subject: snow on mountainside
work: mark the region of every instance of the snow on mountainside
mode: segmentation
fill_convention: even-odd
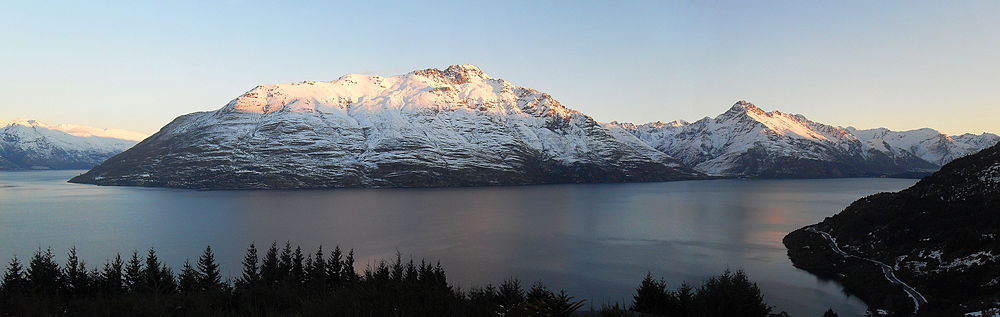
[[[949,137],[930,129],[896,132],[883,129],[861,130],[831,126],[811,121],[801,115],[788,114],[777,111],[766,112],[746,101],[739,101],[726,112],[714,118],[705,118],[692,123],[677,121],[669,123],[656,122],[640,125],[613,122],[606,125],[624,128],[651,146],[678,159],[699,171],[712,175],[762,177],[839,177],[893,175],[913,173],[926,173],[937,169],[944,163],[995,144],[1000,138],[993,134],[953,136]]]
[[[257,86],[216,111],[194,113],[181,116],[138,145],[71,181],[109,185],[163,186],[193,188],[297,188],[453,186],[585,182],[653,181],[692,178],[700,175],[620,129],[607,129],[586,115],[567,108],[547,94],[490,77],[472,65],[453,65],[444,70],[428,69],[390,77],[350,74],[331,82],[307,82]]]
[[[122,130],[97,128],[78,125],[51,125],[34,120],[18,119],[11,121],[0,121],[0,170],[43,169],[65,169],[90,168],[100,163],[106,159],[127,149],[141,140],[143,134]]]
[[[971,154],[993,145],[1000,141],[1000,137],[994,134],[984,133],[979,135],[967,134],[952,136],[948,136],[935,130],[927,128],[905,131],[893,131],[883,128],[860,130],[848,126],[849,131],[871,147],[884,152],[899,150],[907,151],[929,162],[941,166],[957,158]]]

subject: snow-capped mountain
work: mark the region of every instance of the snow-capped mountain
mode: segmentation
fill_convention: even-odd
[[[932,172],[948,161],[995,144],[1000,138],[992,134],[968,135],[949,137],[930,129],[896,132],[883,129],[861,130],[831,126],[809,120],[801,115],[788,114],[777,111],[766,112],[746,101],[739,101],[726,112],[714,118],[705,118],[692,123],[677,121],[667,123],[657,122],[640,125],[612,122],[607,127],[619,127],[635,135],[643,141],[699,171],[712,175],[760,177],[846,177],[891,175]]]
[[[985,133],[978,135],[968,133],[954,136],[948,136],[935,130],[928,128],[906,131],[893,131],[883,128],[860,130],[848,126],[849,131],[868,145],[883,152],[904,151],[911,153],[935,165],[941,166],[957,158],[977,152],[1000,142],[1000,136],[993,134]]]
[[[655,181],[701,177],[700,173],[686,167],[623,130],[606,128],[585,114],[566,108],[548,94],[490,77],[472,65],[453,65],[444,70],[428,69],[390,77],[350,74],[331,82],[307,82],[258,86],[216,111],[192,113],[177,118],[149,138],[71,181],[83,183],[216,189],[225,188],[300,188],[452,186],[588,182]]]
[[[143,138],[143,134],[124,130],[96,128],[87,126],[63,124],[59,125],[51,125],[34,120],[17,119],[12,121],[0,121],[0,170],[47,169],[82,169],[94,167],[106,159],[127,149]]]

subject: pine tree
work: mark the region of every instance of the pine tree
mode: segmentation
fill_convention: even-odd
[[[258,266],[258,260],[257,251],[254,244],[252,242],[242,262],[243,266],[243,270],[242,275],[236,282],[238,288],[250,288],[258,285],[260,278],[260,270]]]
[[[291,279],[293,261],[292,254],[292,250],[290,242],[287,240],[285,245],[281,252],[279,260],[279,272],[280,276],[279,281],[282,283],[287,284]]]
[[[554,294],[543,284],[539,281],[534,283],[530,289],[526,294],[526,300],[531,303],[540,303],[548,300],[549,298],[554,297]]]
[[[450,289],[447,282],[447,278],[444,270],[439,260],[435,266],[433,270],[432,275],[434,276],[433,280],[436,284],[438,288],[443,289]]]
[[[147,251],[143,275],[145,278],[145,285],[149,288],[145,291],[158,292],[162,286],[160,278],[161,278],[160,266],[162,265],[155,253],[155,249],[151,248]]]
[[[123,291],[123,282],[122,278],[123,270],[123,263],[120,254],[116,254],[114,261],[106,261],[103,272],[101,272],[102,290],[106,293],[117,294]]]
[[[831,309],[833,308],[829,309],[824,313],[823,317],[838,317],[838,314]]]
[[[313,266],[315,265],[311,253],[305,257],[304,266],[303,271],[304,269],[304,274],[302,279],[303,283],[303,286],[307,286],[311,285],[310,276],[314,269]]]
[[[719,316],[733,316],[738,315],[767,317],[771,312],[772,308],[763,301],[763,297],[757,285],[749,280],[744,271],[740,270],[734,273],[728,270],[721,275],[711,278],[703,284],[696,294],[696,299],[704,315]]]
[[[163,263],[159,261],[154,249],[150,248],[147,254],[145,269],[143,273],[146,285],[149,291],[161,294],[168,294],[174,291],[176,287],[176,283],[172,270]]]
[[[391,279],[395,282],[401,282],[403,279],[404,270],[404,266],[401,260],[401,254],[397,249],[396,253],[396,257],[391,266]]]
[[[44,295],[53,295],[59,293],[62,288],[64,277],[61,270],[56,262],[50,248],[43,253],[40,248],[33,255],[28,267],[27,274],[31,290],[37,294]]]
[[[273,287],[279,283],[283,277],[280,271],[280,262],[278,258],[277,252],[276,242],[272,242],[272,244],[268,250],[263,260],[260,270],[260,276],[263,283],[269,287]]]
[[[102,291],[105,284],[105,282],[103,278],[102,271],[95,266],[90,269],[86,274],[88,282],[89,283],[88,288],[89,292],[82,294],[84,296],[89,296],[95,293],[95,292]]]
[[[321,290],[326,288],[327,284],[327,267],[323,252],[322,246],[319,247],[312,262],[308,267],[307,275],[310,287],[315,290]]]
[[[16,256],[14,256],[8,265],[8,267],[3,277],[2,286],[0,293],[3,297],[9,298],[11,296],[24,293],[27,289],[28,285],[28,281],[22,265]]]
[[[335,287],[339,286],[344,279],[343,274],[343,265],[342,252],[338,245],[336,246],[334,251],[331,254],[327,262],[326,279],[329,287]]]
[[[304,262],[303,264],[304,259],[301,247],[297,246],[292,256],[292,264],[290,270],[290,281],[291,285],[301,286],[304,281],[305,275]]]
[[[411,285],[415,285],[418,281],[419,274],[417,268],[414,263],[412,257],[411,257],[405,268],[404,277],[405,281]]]
[[[124,270],[124,284],[127,291],[131,293],[143,292],[147,288],[144,268],[136,250],[134,250],[131,257]]]
[[[692,285],[685,281],[680,286],[675,293],[677,298],[677,306],[674,311],[674,315],[679,316],[686,316],[690,315],[695,306],[695,291]]]
[[[67,258],[67,262],[64,268],[66,280],[67,281],[66,285],[70,294],[74,296],[82,296],[88,294],[90,290],[90,283],[87,271],[85,265],[78,257],[76,248],[74,245],[69,251]]]
[[[523,314],[522,310],[525,304],[525,293],[519,280],[515,278],[511,278],[502,282],[498,288],[498,294],[497,302],[499,305],[499,312],[506,316]],[[411,261],[411,267],[413,262]]]
[[[212,251],[210,246],[207,246],[204,252],[198,261],[197,266],[200,273],[199,283],[200,287],[203,291],[214,292],[220,291],[222,286],[221,277],[218,264],[215,263],[214,254]]]
[[[358,276],[354,269],[355,258],[353,249],[351,249],[348,254],[343,264],[341,272],[343,277],[346,282],[355,282],[358,278]]]
[[[667,289],[666,283],[662,280],[656,281],[651,274],[647,272],[647,274],[641,282],[639,287],[636,289],[636,293],[633,297],[633,302],[630,309],[637,312],[662,315],[667,314],[672,308],[674,300],[672,300],[673,295]]]
[[[160,270],[160,285],[158,288],[161,294],[169,294],[175,292],[177,288],[177,281],[172,269],[165,264],[162,264]]]
[[[201,290],[200,283],[202,276],[191,266],[190,262],[187,258],[178,277],[178,285],[179,291],[183,294],[190,294]]]

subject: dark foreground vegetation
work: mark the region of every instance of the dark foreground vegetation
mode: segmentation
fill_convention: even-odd
[[[954,160],[909,188],[893,193],[879,193],[856,200],[840,212],[810,227],[830,234],[844,250],[850,254],[879,261],[893,267],[895,276],[920,292],[928,300],[914,313],[915,304],[899,287],[888,282],[880,268],[866,261],[845,258],[832,251],[824,238],[803,228],[789,233],[783,240],[788,249],[789,257],[796,266],[817,274],[840,280],[849,291],[857,295],[872,308],[881,308],[899,316],[961,316],[967,313],[996,309],[1000,304],[1000,259],[996,255],[1000,254],[1000,143],[980,152]]]
[[[37,250],[26,265],[15,257],[9,262],[0,287],[0,316],[113,316],[130,315],[153,316],[463,316],[570,316],[587,304],[562,291],[554,292],[539,282],[526,288],[516,279],[509,279],[499,284],[463,290],[448,283],[442,265],[423,262],[403,261],[399,255],[392,261],[381,261],[369,266],[360,274],[355,272],[353,250],[345,253],[338,247],[327,255],[321,246],[315,253],[304,254],[300,248],[286,244],[281,249],[273,243],[260,258],[254,245],[250,245],[244,258],[242,275],[231,281],[222,279],[211,248],[207,248],[195,263],[186,262],[176,273],[158,259],[155,250],[151,249],[143,256],[136,252],[124,259],[120,256],[108,260],[99,268],[89,268],[78,258],[75,247],[69,251],[65,264],[59,266],[51,250]],[[602,316],[651,315],[675,316],[773,316],[756,285],[741,271],[728,271],[696,288],[686,283],[676,290],[669,290],[665,282],[647,275],[638,288],[630,305],[615,303],[581,314]]]

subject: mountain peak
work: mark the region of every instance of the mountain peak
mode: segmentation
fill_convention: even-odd
[[[25,127],[47,129],[45,130],[59,131],[77,137],[95,137],[117,139],[137,142],[145,139],[148,135],[142,133],[112,128],[100,128],[88,126],[71,124],[64,124],[52,125],[38,120],[21,118],[17,118],[11,121],[6,121],[0,120],[0,127],[6,127],[12,125],[17,125]]]
[[[11,121],[6,121],[0,120],[0,126],[6,126],[14,124],[18,125],[27,126],[33,126],[38,125],[47,126],[47,124],[31,119],[20,118],[16,118]]]
[[[469,72],[483,74],[482,70],[476,66],[471,64],[455,64],[457,65],[452,65],[446,68],[445,72]]]
[[[452,84],[456,84],[457,85],[471,82],[475,80],[491,79],[491,77],[484,73],[482,70],[475,66],[470,64],[462,64],[458,65],[452,65],[443,70],[432,68],[413,72],[414,74],[429,77],[435,77],[440,78]]]
[[[698,177],[702,175],[623,131],[602,125],[587,115],[568,109],[548,94],[489,77],[473,65],[456,65],[441,69],[432,68],[389,77],[370,75],[349,75],[335,81],[264,85],[243,94],[218,110],[180,116],[150,138],[72,181],[116,185],[166,186],[190,188],[272,188],[399,187],[498,185],[635,181],[657,181]]]
[[[752,103],[745,100],[738,100],[730,109],[730,111],[747,112],[764,112],[759,108]]]

